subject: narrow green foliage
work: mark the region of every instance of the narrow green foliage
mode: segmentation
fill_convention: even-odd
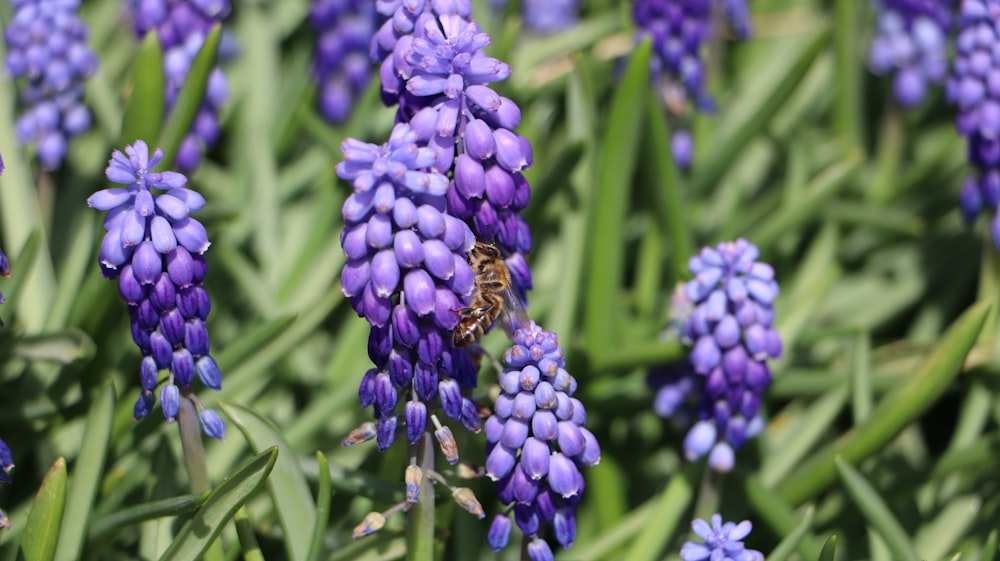
[[[22,553],[26,561],[51,561],[54,557],[59,537],[60,527],[63,516],[66,498],[67,478],[66,463],[63,458],[58,458],[45,477],[33,503],[20,543]]]
[[[778,545],[766,558],[769,561],[784,561],[790,557],[798,547],[801,541],[810,530],[815,517],[815,512],[814,508],[810,507],[806,509],[799,523],[794,530],[786,535]]]
[[[317,491],[316,514],[311,541],[306,561],[318,561],[323,550],[323,542],[324,532],[329,520],[332,497],[331,479],[328,460],[322,452],[317,450],[316,454],[319,467],[319,482]]]
[[[165,110],[165,78],[162,49],[156,30],[151,30],[145,37],[136,55],[133,65],[129,96],[126,102],[121,132],[119,149],[140,139],[150,142],[159,137]]]
[[[905,561],[920,561],[921,557],[917,554],[904,530],[888,506],[881,500],[877,491],[862,475],[839,456],[834,459],[837,469],[848,493],[872,528],[878,531],[892,552],[894,559]]]
[[[837,537],[835,533],[829,537],[824,543],[817,561],[835,561]]]

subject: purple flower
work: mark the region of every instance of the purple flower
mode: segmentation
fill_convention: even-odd
[[[106,189],[94,193],[86,202],[93,208],[108,211],[104,223],[106,234],[102,242],[99,260],[104,277],[118,279],[120,294],[128,306],[133,337],[143,356],[140,367],[141,393],[133,410],[136,419],[148,415],[156,401],[154,392],[159,385],[158,374],[162,369],[170,372],[160,391],[160,401],[166,420],[173,420],[178,410],[178,399],[189,399],[202,411],[201,419],[206,434],[221,439],[225,431],[220,417],[213,411],[204,409],[193,393],[193,383],[196,376],[204,386],[221,390],[221,373],[210,353],[206,321],[211,305],[203,284],[207,267],[202,255],[210,245],[204,226],[189,215],[203,208],[205,201],[200,194],[185,187],[188,178],[177,172],[151,172],[164,155],[158,148],[150,158],[147,143],[139,140],[122,151],[114,151],[105,173],[109,181],[127,186]]]
[[[766,360],[780,357],[782,350],[781,338],[773,328],[773,303],[779,292],[772,267],[757,261],[759,250],[743,238],[721,243],[714,248],[706,247],[688,262],[694,278],[684,285],[685,308],[693,305],[681,328],[681,340],[692,347],[687,364],[654,370],[650,375],[650,384],[657,389],[653,409],[664,418],[676,418],[687,425],[690,405],[695,404],[695,421],[684,441],[685,456],[692,461],[707,455],[711,467],[717,471],[728,471],[733,467],[735,451],[764,427],[759,415],[760,399],[772,380]]]
[[[4,33],[7,46],[6,67],[12,78],[25,78],[19,95],[25,109],[17,119],[16,131],[19,142],[36,144],[36,155],[43,169],[52,170],[59,167],[65,156],[69,139],[87,130],[91,124],[90,113],[82,103],[84,81],[95,73],[98,64],[96,55],[87,46],[87,28],[77,14],[80,4],[79,0],[13,0],[14,13]]]
[[[966,179],[960,198],[960,206],[967,222],[971,224],[985,207],[991,211],[991,231],[995,246],[1000,250],[1000,213],[997,208],[1000,197],[1000,49],[1000,27],[996,23],[1000,18],[1000,0],[966,0],[961,3],[958,19],[958,34],[955,40],[955,56],[953,68],[946,85],[946,98],[959,109],[955,124],[959,132],[968,142],[968,158],[977,173]]]
[[[530,186],[521,172],[531,165],[533,157],[530,143],[512,130],[520,123],[520,109],[513,101],[496,93],[488,84],[506,79],[511,71],[507,64],[484,53],[491,40],[469,16],[470,9],[467,0],[437,0],[424,2],[418,1],[411,3],[377,2],[378,13],[390,17],[373,39],[372,55],[381,62],[380,74],[383,98],[387,104],[398,103],[397,121],[409,123],[422,142],[433,150],[435,159],[431,166],[451,179],[447,195],[447,212],[465,221],[479,240],[496,243],[500,247],[522,300],[532,285],[531,274],[524,257],[532,245],[530,229],[520,213],[530,199]]]
[[[751,522],[746,520],[737,524],[730,522],[723,523],[721,514],[714,514],[711,518],[711,524],[701,519],[697,519],[692,522],[692,530],[704,543],[690,541],[683,544],[680,554],[681,561],[763,561],[764,557],[762,553],[756,550],[746,549],[742,541],[750,532],[752,528]]]
[[[497,483],[498,496],[503,503],[511,504],[515,522],[525,536],[537,538],[528,545],[531,559],[553,559],[548,544],[538,538],[542,525],[550,525],[557,542],[565,548],[572,546],[576,533],[575,510],[584,488],[584,480],[579,468],[596,465],[600,459],[600,447],[594,435],[585,428],[586,414],[583,404],[573,396],[577,386],[575,379],[565,370],[563,352],[554,333],[545,331],[532,322],[514,333],[514,344],[504,354],[505,369],[500,378],[500,393],[494,407],[494,413],[485,424],[487,443],[486,474]],[[510,524],[505,513],[495,517],[488,533],[489,544],[497,552],[508,543]]]
[[[231,11],[230,0],[128,0],[131,10],[137,35],[142,37],[151,30],[156,31],[163,50],[166,85],[166,104],[168,110],[172,108],[196,56],[213,25],[223,20]],[[175,158],[177,166],[183,171],[190,172],[197,168],[205,151],[216,143],[220,133],[218,116],[228,97],[228,83],[221,69],[217,66],[211,72],[203,101],[186,136],[182,141]]]
[[[313,76],[319,87],[319,109],[324,118],[334,124],[342,123],[349,117],[355,101],[365,90],[371,78],[372,66],[367,53],[375,30],[375,16],[374,3],[370,0],[312,0],[310,11],[310,21],[317,34],[313,67]]]
[[[713,9],[718,10],[741,40],[750,36],[749,12],[745,0],[692,0],[681,2],[674,0],[634,0],[632,15],[637,28],[636,37],[637,42],[648,36],[652,41],[653,54],[650,63],[650,76],[652,84],[672,119],[678,121],[671,144],[675,160],[680,167],[689,167],[693,154],[690,136],[682,127],[689,105],[702,112],[715,112],[715,102],[705,89],[705,71],[701,48],[713,35]]]
[[[418,145],[418,135],[408,124],[396,124],[388,142],[381,146],[348,139],[341,145],[345,160],[337,165],[338,176],[351,182],[354,191],[343,204],[345,227],[340,240],[347,259],[341,278],[342,288],[357,313],[372,325],[368,353],[375,365],[363,378],[358,394],[363,407],[373,406],[378,425],[376,433],[380,450],[385,450],[393,443],[401,408],[409,442],[416,442],[428,427],[428,405],[437,400],[446,414],[475,432],[480,428],[477,408],[460,390],[476,386],[475,372],[465,349],[453,348],[451,335],[459,320],[456,311],[473,292],[474,278],[466,256],[476,240],[466,224],[444,212],[448,180],[439,173],[423,170],[431,166],[435,155],[430,148]]]
[[[874,4],[877,19],[876,33],[869,50],[869,64],[874,72],[881,75],[893,73],[893,93],[903,107],[913,107],[919,105],[925,97],[929,84],[943,84],[947,74],[947,38],[951,22],[951,2],[947,0],[877,0]]]

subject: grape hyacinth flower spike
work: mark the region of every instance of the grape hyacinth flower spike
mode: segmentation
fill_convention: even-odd
[[[221,373],[209,350],[209,338],[205,323],[211,304],[203,283],[207,268],[202,256],[210,244],[204,226],[190,215],[203,207],[206,201],[199,193],[185,187],[188,179],[180,172],[151,172],[164,156],[158,148],[150,158],[148,144],[138,140],[121,152],[115,149],[106,171],[107,180],[124,186],[97,191],[87,200],[88,206],[108,212],[104,221],[105,233],[98,260],[104,277],[118,280],[119,292],[129,308],[133,339],[143,355],[140,368],[141,393],[134,408],[134,418],[142,418],[150,413],[156,401],[155,392],[162,382],[157,378],[162,369],[169,373],[159,392],[161,408],[168,422],[177,416],[181,399],[189,399],[197,408],[204,433],[221,440],[226,430],[221,418],[214,410],[204,408],[194,395],[193,385],[196,374],[203,386],[221,390]]]
[[[376,437],[379,449],[385,451],[396,438],[397,428],[404,429],[408,442],[417,443],[427,429],[433,429],[451,463],[455,462],[449,428],[438,425],[432,409],[438,402],[446,415],[474,432],[480,428],[477,406],[461,394],[462,388],[476,387],[476,373],[465,350],[452,346],[452,332],[460,320],[455,311],[461,308],[474,289],[474,276],[465,256],[476,240],[466,223],[444,212],[447,177],[427,169],[433,165],[434,151],[420,144],[418,134],[406,123],[395,125],[388,143],[380,146],[349,139],[341,145],[345,160],[336,166],[338,176],[352,182],[353,192],[345,201],[342,212],[346,224],[340,240],[347,259],[341,278],[342,289],[356,312],[370,323],[369,355],[375,365],[364,376],[358,393],[362,407],[373,406],[377,425],[373,431],[363,431]]]
[[[758,261],[759,249],[742,238],[732,242],[721,242],[715,248],[706,247],[688,261],[693,278],[684,285],[684,297],[692,308],[681,329],[681,341],[692,348],[686,365],[659,369],[651,373],[651,383],[658,388],[653,408],[661,417],[696,418],[684,441],[685,456],[692,461],[707,455],[710,467],[719,473],[731,470],[735,462],[735,451],[763,429],[763,419],[759,416],[760,400],[772,380],[767,360],[778,358],[783,350],[780,336],[772,326],[774,314],[773,304],[780,291],[771,266]],[[686,409],[690,398],[697,402],[693,415]]]
[[[566,371],[562,349],[555,334],[544,330],[532,322],[514,332],[514,344],[503,355],[505,369],[500,377],[501,393],[494,404],[494,413],[485,424],[487,443],[486,474],[497,483],[498,495],[502,503],[512,505],[507,512],[496,515],[488,532],[488,542],[495,552],[507,546],[511,528],[510,511],[523,534],[533,540],[527,546],[531,560],[552,561],[553,555],[548,543],[539,537],[544,526],[551,525],[556,541],[564,548],[570,548],[576,536],[575,510],[585,487],[581,468],[596,465],[600,459],[600,447],[594,435],[585,428],[586,412],[582,403],[573,396],[577,388],[576,380]]]
[[[739,523],[723,522],[720,514],[713,514],[711,518],[711,524],[701,519],[694,520],[691,526],[693,531],[704,543],[689,541],[683,544],[680,555],[682,561],[763,561],[764,557],[761,552],[746,548],[742,540],[747,537],[752,529],[752,522],[745,520]]]
[[[128,0],[136,33],[140,38],[155,29],[163,50],[163,61],[166,83],[166,104],[168,111],[174,107],[181,88],[186,81],[193,62],[213,26],[227,17],[231,11],[230,0]],[[176,162],[179,169],[185,172],[193,172],[200,163],[204,152],[215,144],[220,134],[219,115],[228,98],[228,82],[220,67],[216,66],[210,73],[203,100],[191,126],[177,151]]]
[[[967,158],[976,171],[966,179],[960,195],[960,207],[967,223],[971,225],[982,210],[990,212],[990,229],[995,247],[1000,251],[1000,53],[998,47],[1000,40],[1000,0],[966,0],[961,2],[957,20],[958,32],[955,42],[954,66],[946,84],[946,99],[957,107],[956,129],[967,141]]]
[[[91,115],[82,102],[85,80],[94,74],[99,60],[86,44],[88,33],[85,25],[78,15],[80,0],[11,0],[14,12],[4,32],[7,47],[6,66],[11,78],[25,78],[19,96],[25,109],[16,122],[16,134],[20,142],[37,144],[36,155],[43,169],[54,170],[60,166],[66,154],[69,139],[91,128]]]
[[[875,0],[874,5],[876,13],[876,33],[869,50],[869,65],[877,75],[893,73],[893,93],[900,105],[909,108],[917,106],[925,99],[929,85],[941,85],[947,77],[947,67],[948,35],[951,23],[951,1]]]
[[[683,127],[690,105],[700,112],[711,113],[715,111],[715,102],[705,88],[706,74],[701,49],[714,34],[713,23],[714,9],[719,9],[724,20],[728,22],[738,39],[746,39],[750,34],[749,11],[745,0],[690,0],[682,3],[672,0],[634,0],[632,16],[637,29],[636,43],[647,37],[651,37],[653,53],[650,62],[650,80],[670,118],[677,122],[671,141],[671,151],[678,167],[688,168],[693,158],[694,148],[690,132]]]
[[[373,73],[373,66],[369,58],[369,47],[375,31],[375,8],[373,0],[313,0],[310,7],[310,21],[317,34],[313,66],[313,77],[318,86],[318,104],[320,113],[329,123],[342,124],[350,115],[356,101],[366,89]]]

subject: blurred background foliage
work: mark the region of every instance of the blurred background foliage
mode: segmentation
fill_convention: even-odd
[[[533,197],[526,214],[535,239],[529,314],[560,337],[603,452],[601,465],[588,470],[576,545],[557,560],[675,559],[691,518],[721,511],[727,520],[751,519],[756,527],[746,543],[771,558],[834,558],[823,542],[835,533],[837,559],[993,559],[1000,511],[1000,419],[995,312],[974,301],[995,299],[999,268],[983,223],[965,229],[956,202],[966,167],[963,143],[954,131],[952,112],[938,91],[916,111],[902,112],[893,102],[888,81],[869,74],[864,63],[873,19],[866,1],[754,0],[754,37],[740,44],[721,38],[710,45],[709,89],[718,98],[718,114],[693,118],[696,157],[690,171],[680,174],[669,159],[667,122],[642,73],[628,74],[621,60],[634,49],[627,1],[587,1],[578,27],[549,37],[525,36],[512,3],[500,18],[476,1],[473,15],[494,38],[489,54],[511,63],[513,77],[496,88],[521,106],[524,120],[518,129],[534,146]],[[368,513],[400,500],[405,459],[400,446],[380,455],[373,443],[342,449],[340,439],[371,414],[358,408],[357,385],[367,367],[368,323],[356,317],[339,290],[341,205],[350,189],[333,175],[344,137],[383,142],[394,115],[380,104],[374,82],[346,126],[331,128],[317,114],[309,66],[314,42],[305,0],[242,0],[226,23],[240,49],[223,67],[232,84],[220,141],[189,181],[209,202],[201,216],[214,243],[207,254],[213,350],[224,375],[223,391],[199,393],[206,406],[221,406],[230,429],[224,441],[206,443],[212,483],[237,473],[223,496],[249,503],[236,525],[255,533],[264,559],[392,559],[404,556],[403,516],[369,538],[351,541],[351,529]],[[224,558],[240,558],[246,545],[222,508],[188,493],[177,429],[154,414],[133,422],[139,359],[114,282],[102,279],[95,259],[103,230],[85,198],[107,184],[102,172],[111,151],[134,140],[120,136],[139,48],[116,0],[85,0],[81,9],[102,64],[85,92],[96,127],[71,143],[67,163],[57,172],[43,175],[13,137],[15,86],[0,79],[0,148],[8,168],[0,183],[2,245],[11,257],[13,276],[0,285],[7,298],[0,340],[0,431],[18,462],[14,484],[0,490],[13,527],[0,533],[0,559],[17,559],[30,508],[46,502],[36,492],[53,464],[45,488],[57,495],[61,476],[66,506],[50,532],[58,559],[142,559],[183,558],[191,541],[181,529],[198,506],[202,522],[221,531]],[[775,322],[786,344],[764,404],[769,426],[738,453],[736,470],[708,486],[703,464],[687,464],[679,453],[683,431],[653,414],[646,369],[684,357],[678,342],[663,338],[670,295],[694,248],[737,237],[748,237],[774,267],[782,289]],[[492,558],[485,541],[486,525],[440,499],[437,519],[441,559]],[[482,463],[482,436],[460,435],[462,460]],[[491,481],[472,482],[488,513],[496,509]],[[508,344],[500,331],[486,336],[484,346],[496,356]],[[489,396],[496,373],[485,366],[476,397]],[[329,484],[328,510],[315,497]],[[704,489],[720,488],[717,510]],[[518,559],[516,547],[496,557]]]

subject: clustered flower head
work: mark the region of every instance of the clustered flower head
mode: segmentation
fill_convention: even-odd
[[[485,424],[487,443],[486,474],[497,483],[498,495],[503,504],[512,505],[514,520],[524,535],[534,539],[527,546],[534,561],[551,560],[553,556],[548,544],[539,537],[543,526],[551,525],[556,541],[565,548],[572,546],[576,533],[575,510],[584,488],[584,479],[579,468],[596,465],[600,459],[600,447],[594,435],[585,428],[586,412],[582,403],[572,396],[577,388],[576,380],[565,370],[563,352],[554,333],[542,330],[533,321],[513,334],[514,344],[503,354],[505,369],[499,380],[501,391],[494,405],[494,413]],[[496,552],[506,547],[512,524],[508,513],[500,513],[494,518],[488,533],[489,544]]]
[[[915,107],[924,101],[929,85],[943,84],[947,75],[947,37],[951,23],[951,0],[875,0],[874,5],[876,13],[876,33],[869,50],[869,64],[876,74],[893,74],[893,93],[903,107]]]
[[[694,520],[691,526],[693,531],[704,543],[690,541],[683,544],[680,555],[682,561],[763,561],[764,557],[761,552],[746,548],[742,540],[749,535],[752,529],[752,522],[745,520],[737,524],[730,522],[723,523],[721,514],[713,514],[711,518],[711,524],[701,519]]]
[[[961,193],[960,206],[967,221],[972,223],[984,207],[991,211],[991,229],[994,243],[1000,251],[1000,213],[997,208],[1000,201],[1000,0],[962,0],[958,16],[954,66],[946,85],[946,98],[957,107],[956,128],[968,141],[968,160],[976,169],[976,174],[967,178]]]
[[[80,0],[11,0],[14,13],[4,33],[7,46],[6,67],[11,77],[25,79],[20,92],[20,97],[25,109],[16,122],[16,134],[20,142],[37,144],[37,157],[44,170],[58,169],[66,154],[69,139],[87,130],[91,124],[91,115],[82,102],[85,80],[95,73],[98,64],[97,57],[86,44],[88,32],[84,23],[77,15]]]
[[[512,130],[521,122],[520,109],[513,101],[495,92],[488,84],[506,79],[511,71],[507,64],[484,53],[482,49],[490,45],[490,38],[469,15],[471,8],[467,0],[418,0],[412,3],[378,0],[375,9],[388,18],[373,39],[372,54],[380,63],[383,100],[388,104],[398,103],[397,121],[408,122],[425,144],[435,152],[432,168],[452,178],[447,194],[447,212],[467,222],[478,240],[496,243],[501,250],[522,298],[532,286],[531,274],[524,257],[532,245],[530,229],[520,213],[530,199],[530,186],[521,172],[533,162],[530,142]]]
[[[372,76],[372,65],[368,55],[372,37],[375,30],[375,13],[373,0],[313,0],[310,10],[310,21],[317,34],[313,67],[313,77],[319,87],[319,97],[318,104],[320,112],[327,121],[336,124],[344,122],[350,115],[356,100],[366,88]]]
[[[14,467],[13,456],[7,444],[0,438],[0,484],[8,484],[12,482],[12,478],[10,474]],[[0,508],[0,528],[9,528],[10,524],[4,512]]]
[[[684,295],[693,307],[681,330],[682,341],[693,347],[686,365],[652,372],[651,382],[659,388],[654,404],[655,411],[664,418],[678,417],[685,421],[690,414],[687,409],[688,399],[695,399],[694,425],[689,430],[684,442],[685,456],[692,461],[708,454],[709,466],[718,471],[729,471],[735,463],[735,451],[764,427],[759,412],[761,396],[770,384],[771,376],[766,360],[778,358],[783,350],[780,336],[772,326],[774,314],[772,305],[779,292],[773,269],[768,265],[757,261],[759,254],[757,247],[741,238],[733,242],[721,242],[714,248],[706,247],[689,261],[689,268],[694,277],[684,285]]]
[[[155,29],[163,50],[167,109],[172,108],[191,68],[193,62],[212,27],[223,20],[231,11],[230,0],[129,0],[133,15],[136,34],[141,37]],[[204,99],[187,134],[182,141],[175,158],[178,168],[185,172],[190,172],[197,168],[205,151],[216,143],[220,133],[219,114],[228,97],[228,83],[222,70],[217,66],[210,73]]]
[[[690,133],[682,127],[683,121],[691,105],[698,111],[714,112],[716,104],[705,88],[705,67],[702,57],[703,46],[713,35],[713,11],[718,10],[740,40],[750,36],[749,11],[745,0],[634,0],[632,15],[637,28],[636,40],[640,41],[646,37],[651,37],[653,53],[650,63],[650,78],[656,92],[669,114],[677,123],[671,142],[672,155],[679,166],[685,168],[689,166],[693,157],[693,143]]]
[[[406,123],[395,125],[388,143],[380,146],[349,139],[341,145],[345,160],[336,166],[338,176],[351,182],[354,192],[346,199],[342,211],[346,226],[340,239],[347,259],[341,278],[342,288],[357,313],[371,324],[369,355],[375,366],[364,375],[358,394],[363,407],[373,406],[377,423],[377,440],[380,450],[386,450],[395,439],[401,404],[408,442],[417,443],[427,428],[429,407],[436,398],[447,416],[478,432],[480,423],[476,404],[461,395],[462,388],[476,387],[476,374],[466,350],[453,347],[451,333],[458,323],[457,311],[474,290],[474,276],[465,256],[476,240],[466,223],[446,213],[445,196],[449,181],[440,173],[429,171],[434,159],[434,150],[419,144],[419,135]]]
[[[151,172],[164,156],[158,148],[151,157],[146,142],[138,140],[121,152],[115,149],[106,170],[108,181],[126,186],[97,191],[87,200],[89,206],[108,212],[104,221],[105,235],[100,249],[99,260],[104,277],[118,280],[120,294],[127,304],[131,319],[132,335],[143,356],[140,368],[141,393],[135,405],[134,416],[138,419],[150,414],[156,400],[154,392],[160,384],[159,372],[166,369],[169,374],[159,393],[161,407],[166,420],[173,420],[179,411],[179,399],[189,399],[198,407],[203,430],[210,436],[222,439],[225,427],[217,412],[204,408],[194,395],[192,387],[196,373],[204,386],[221,390],[221,373],[209,350],[209,338],[205,323],[212,304],[202,284],[208,267],[202,256],[210,245],[205,227],[190,214],[203,208],[205,200],[199,193],[185,187],[188,179],[180,172]]]

